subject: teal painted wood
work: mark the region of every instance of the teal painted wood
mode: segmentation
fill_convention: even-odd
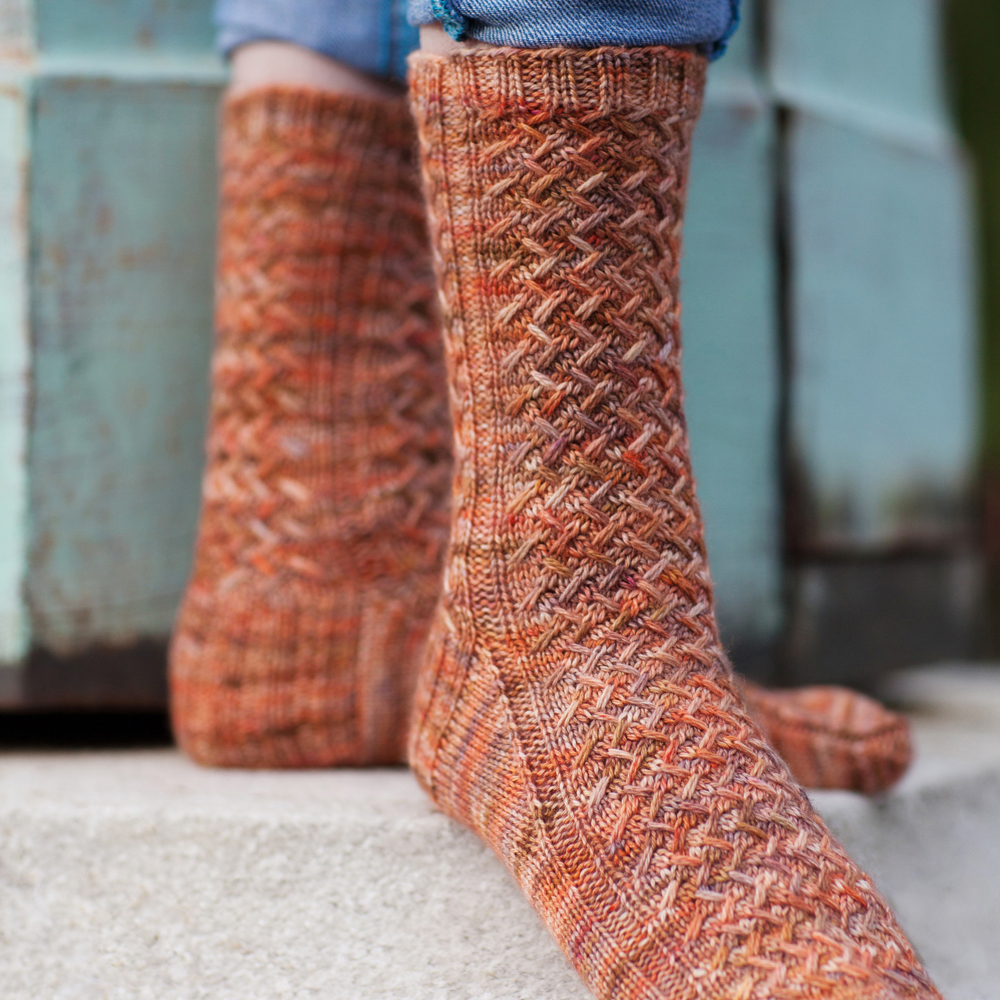
[[[859,550],[951,538],[966,528],[976,433],[975,353],[968,181],[946,111],[938,0],[773,0],[769,8],[769,74],[779,100],[792,110],[787,147],[791,246],[790,312],[792,327],[791,441],[803,490],[801,518],[804,548]]]
[[[794,376],[792,387],[792,433],[811,515],[810,545],[868,547],[939,540],[960,535],[968,519],[967,503],[974,460],[976,403],[969,225],[966,210],[967,186],[961,162],[953,155],[915,150],[805,113],[795,118],[790,142],[793,267]]]
[[[28,152],[28,100],[24,89],[13,80],[0,87],[0,266],[0,665],[17,662],[27,653],[29,633],[23,598],[23,586],[27,570],[27,410],[29,367],[28,285],[27,236],[25,232]]]
[[[147,278],[157,284],[152,294],[127,280],[115,266],[116,240],[154,233],[168,215],[177,227],[193,213],[177,186],[137,181],[138,157],[161,155],[154,134],[173,135],[178,124],[156,111],[158,127],[123,138],[134,127],[128,86],[106,89],[69,79],[39,83],[33,223],[36,239],[37,400],[32,438],[33,543],[29,588],[36,642],[67,652],[136,635],[165,635],[186,568],[196,506],[200,427],[197,418],[185,426],[180,452],[187,458],[170,466],[157,443],[167,401],[153,377],[163,369],[161,330],[168,326],[166,287],[175,259]],[[702,500],[709,514],[709,540],[727,637],[738,645],[765,642],[775,627],[779,576],[773,453],[774,380],[768,222],[770,117],[752,82],[753,49],[742,38],[713,73],[714,97],[698,138],[686,267],[689,395]],[[172,360],[177,374],[185,368],[192,385],[205,385],[204,321],[197,323],[202,341],[180,322],[174,324],[186,346]],[[75,16],[91,27],[67,33],[65,43],[40,32],[50,51],[84,52],[89,30],[101,23],[93,4],[77,4]],[[140,5],[115,5],[127,28],[102,39],[117,39],[118,51],[133,49]],[[116,350],[124,340],[112,330],[129,314],[147,331],[125,355]],[[100,200],[117,212],[125,205],[117,236],[97,234]],[[200,287],[191,272],[181,282],[207,315],[209,263],[205,260]],[[151,194],[144,213],[132,206],[137,185]],[[214,174],[204,169],[200,181],[189,171],[189,185],[209,184]],[[142,409],[130,412],[128,398],[151,398]],[[55,265],[49,247],[64,251]],[[94,140],[77,149],[81,135]],[[197,403],[186,409],[201,418]],[[89,273],[101,274],[95,288]]]
[[[777,451],[779,381],[773,236],[775,115],[758,86],[755,67],[753,10],[747,10],[744,28],[724,60],[712,66],[706,106],[695,135],[682,269],[686,406],[722,633],[741,665],[752,666],[757,654],[774,640],[780,624],[781,553],[780,496]]]
[[[34,16],[38,49],[47,53],[137,53],[145,55],[167,52],[208,52],[212,47],[211,4],[205,0],[64,0],[35,0]]]
[[[209,192],[214,176],[205,147],[212,140],[211,89],[150,87],[141,77],[162,73],[162,52],[188,54],[207,48],[207,4],[186,4],[43,2],[36,9],[40,48],[31,216],[34,245],[35,402],[31,441],[31,567],[27,583],[35,642],[66,653],[144,635],[165,636],[187,568],[197,505],[211,273]],[[744,32],[712,74],[712,94],[697,143],[685,265],[689,402],[701,496],[709,518],[709,541],[726,637],[739,647],[766,641],[776,624],[779,569],[773,453],[774,382],[768,221],[770,116],[753,82],[752,32]],[[177,150],[194,143],[203,162],[178,165]],[[140,39],[139,33],[155,13],[166,27]],[[176,251],[201,231],[201,255]]]
[[[941,54],[940,0],[770,0],[767,25],[770,81],[777,97],[787,105],[879,135],[927,145],[952,144]]]
[[[167,634],[188,569],[197,512],[210,340],[214,229],[214,125],[217,90],[211,87],[41,79],[36,82],[30,220],[32,244],[33,396],[30,461],[31,553],[28,588],[34,643],[61,652]]]
[[[960,503],[972,437],[965,379],[971,363],[962,179],[940,97],[932,0],[771,0],[768,28],[772,92],[760,84],[753,5],[727,57],[712,68],[705,113],[696,136],[683,269],[686,379],[693,452],[724,636],[738,652],[767,645],[780,625],[781,550],[776,415],[779,390],[773,230],[776,100],[793,109],[790,143],[795,293],[791,314],[797,368],[792,425],[825,518],[822,537],[881,544],[909,524],[945,526]],[[68,653],[143,637],[165,638],[186,575],[196,516],[210,337],[214,107],[222,72],[211,54],[210,0],[35,0],[0,0],[0,576],[0,663],[21,655],[27,645],[25,595],[35,644]],[[29,296],[34,340],[30,439],[23,410]],[[27,213],[21,210],[27,177],[32,193]]]

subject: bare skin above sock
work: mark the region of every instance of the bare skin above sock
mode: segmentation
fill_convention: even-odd
[[[451,463],[444,371],[411,118],[404,99],[385,100],[281,89],[256,91],[226,104],[222,120],[217,336],[202,515],[193,573],[177,622],[170,659],[173,722],[180,744],[198,761],[219,766],[292,767],[399,762],[403,754],[415,669],[440,585]]]
[[[443,593],[418,686],[410,759],[420,781],[440,808],[484,837],[508,866],[588,986],[601,1000],[941,1000],[882,897],[837,843],[752,719],[719,643],[683,416],[680,365],[678,263],[690,138],[700,105],[705,61],[693,52],[666,48],[532,51],[472,47],[452,56],[411,56],[411,95],[416,112],[444,318],[456,453],[452,532]]]

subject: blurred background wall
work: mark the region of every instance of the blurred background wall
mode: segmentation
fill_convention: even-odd
[[[959,127],[971,157],[974,179],[980,281],[978,298],[981,332],[979,359],[979,382],[982,392],[980,509],[983,541],[988,570],[985,624],[987,649],[995,656],[1000,646],[1000,57],[1000,4],[993,0],[950,0],[946,7],[946,38],[954,106]]]
[[[871,689],[887,669],[987,652],[990,595],[980,525],[999,525],[1000,425],[998,297],[986,294],[985,364],[980,364],[970,176],[948,102],[944,39],[956,54],[960,118],[980,163],[994,157],[982,235],[998,232],[996,116],[984,115],[973,72],[987,47],[980,20],[989,0],[772,0],[749,5],[729,54],[714,66],[695,148],[683,270],[688,413],[724,636],[739,668],[773,682],[837,681]],[[0,706],[156,706],[164,703],[164,645],[188,569],[196,522],[210,352],[214,207],[214,116],[225,70],[213,53],[209,0],[0,0]],[[983,239],[995,271],[997,242]]]

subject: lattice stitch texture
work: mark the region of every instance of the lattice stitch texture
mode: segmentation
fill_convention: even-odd
[[[682,408],[677,273],[690,136],[700,101],[702,60],[670,49],[519,52],[481,49],[452,57],[415,57],[410,68],[444,313],[457,454],[455,513],[442,604],[418,692],[411,760],[422,783],[444,809],[482,834],[510,867],[589,986],[602,998],[873,998],[938,996],[880,895],[837,844],[745,711],[718,639]]]
[[[224,108],[216,344],[202,516],[193,576],[182,608],[171,655],[175,726],[182,743],[198,759],[217,764],[296,766],[396,761],[400,759],[415,668],[437,592],[447,519],[450,448],[441,350],[411,121],[405,102],[340,98],[309,91],[265,90],[231,102]]]

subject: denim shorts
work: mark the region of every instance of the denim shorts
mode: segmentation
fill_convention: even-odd
[[[587,48],[602,46],[694,45],[717,57],[738,23],[739,0],[216,0],[215,15],[220,49],[224,54],[249,41],[285,40],[327,55],[365,72],[399,80],[405,79],[406,56],[418,45],[417,25],[439,22],[452,37],[525,48],[536,48],[557,45]]]

